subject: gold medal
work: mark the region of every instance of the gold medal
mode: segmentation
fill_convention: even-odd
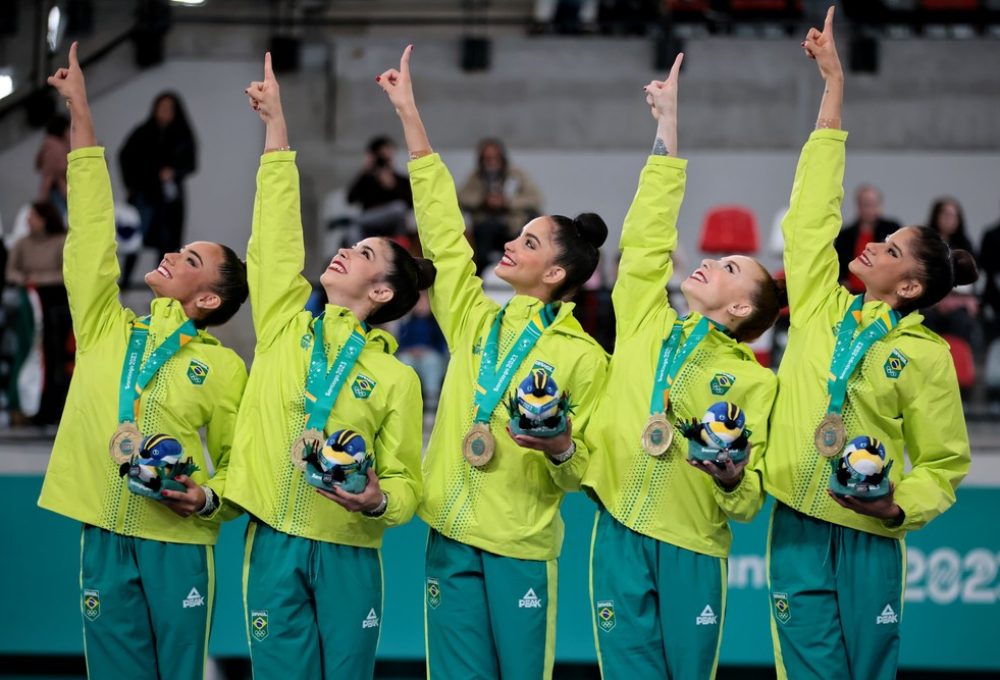
[[[843,450],[846,440],[846,431],[842,417],[836,413],[828,413],[816,429],[814,438],[816,447],[820,454],[826,457],[832,457],[837,455]]]
[[[674,434],[674,429],[667,419],[664,413],[650,415],[649,420],[642,433],[642,447],[647,454],[654,457],[659,457],[666,453],[672,442]]]
[[[321,430],[314,428],[309,428],[303,432],[302,436],[296,439],[290,447],[290,456],[292,464],[300,470],[304,470],[306,466],[306,462],[305,458],[309,453],[311,447],[318,452],[325,445],[325,438],[324,434]]]
[[[463,441],[462,448],[464,457],[471,466],[479,468],[487,465],[491,460],[494,454],[496,442],[487,424],[478,422],[473,424]]]
[[[126,422],[120,424],[110,441],[109,448],[109,452],[115,463],[120,465],[131,461],[134,456],[140,453],[142,442],[142,435],[134,422]]]

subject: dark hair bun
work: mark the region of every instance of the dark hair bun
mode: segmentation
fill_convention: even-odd
[[[415,257],[414,262],[416,266],[417,280],[417,286],[418,290],[424,290],[428,288],[434,283],[436,276],[436,269],[433,263],[428,259]]]
[[[777,300],[777,305],[779,310],[788,306],[788,300],[787,281],[783,276],[778,278],[773,278]]]
[[[606,239],[608,234],[608,229],[603,219],[595,213],[588,212],[579,214],[573,221],[581,237],[598,249],[602,246]]]
[[[954,249],[951,254],[951,261],[954,273],[954,281],[955,285],[964,285],[974,283],[978,278],[978,269],[974,258],[972,254],[965,250],[959,249]]]

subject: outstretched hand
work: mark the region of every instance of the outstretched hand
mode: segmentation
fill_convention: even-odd
[[[402,54],[398,70],[391,68],[376,77],[376,81],[389,98],[397,113],[401,113],[405,110],[415,108],[415,102],[410,75],[409,62],[413,48],[412,44],[407,46]]]
[[[245,91],[251,108],[258,113],[265,123],[269,123],[283,116],[280,98],[279,86],[272,69],[271,54],[267,52],[264,59],[264,79],[260,81],[253,81]]]
[[[78,42],[73,42],[70,47],[67,67],[57,69],[53,75],[47,78],[47,83],[56,89],[60,96],[66,100],[66,105],[72,109],[74,105],[85,105],[87,100],[84,77],[77,57]]]
[[[805,53],[809,58],[814,59],[824,80],[828,80],[833,77],[843,77],[843,71],[834,39],[833,22],[835,9],[833,5],[828,9],[822,33],[815,28],[811,28],[802,44]]]
[[[677,96],[680,70],[684,57],[684,53],[679,53],[676,58],[665,81],[653,80],[643,88],[646,95],[646,102],[650,107],[653,118],[658,121],[661,115],[676,115],[677,107]]]

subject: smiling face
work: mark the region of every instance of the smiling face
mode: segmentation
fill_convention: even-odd
[[[531,295],[547,301],[552,290],[565,278],[566,271],[555,263],[560,253],[555,241],[555,223],[549,217],[543,216],[534,219],[524,226],[520,235],[505,244],[504,254],[495,269],[497,276],[511,285],[517,293]]]
[[[219,268],[224,259],[223,250],[219,244],[205,241],[198,241],[184,246],[179,252],[165,254],[157,268],[145,275],[144,280],[157,297],[166,297],[176,299],[183,304],[190,318],[200,318],[203,314],[191,311],[200,310],[209,311],[217,307],[222,302],[213,290],[219,277]]]
[[[681,289],[691,310],[701,314],[732,329],[753,311],[752,300],[753,293],[760,287],[766,274],[761,265],[751,258],[744,256],[728,256],[717,260],[707,259],[681,284]]]
[[[351,248],[343,248],[339,250],[321,276],[320,281],[331,303],[351,309],[360,320],[364,320],[375,308],[392,298],[393,292],[385,281],[388,273],[393,266],[390,246],[381,238],[365,238]]]
[[[913,254],[915,231],[912,227],[905,227],[888,236],[884,243],[870,242],[861,254],[849,263],[849,270],[863,282],[869,295],[895,306],[898,299],[915,298],[922,292],[923,286],[916,273],[920,271],[920,265]]]

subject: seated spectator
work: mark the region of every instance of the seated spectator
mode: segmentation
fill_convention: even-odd
[[[985,340],[989,342],[1000,335],[1000,221],[985,228],[978,258],[985,280],[981,301],[981,317],[985,323]]]
[[[399,345],[395,356],[416,371],[420,379],[425,411],[436,408],[447,363],[447,345],[439,326],[431,313],[428,292],[423,291],[410,315],[402,320],[397,337]]]
[[[957,287],[931,308],[923,310],[925,326],[938,333],[955,335],[964,339],[974,347],[978,347],[981,339],[978,332],[978,320],[979,306],[972,285]],[[937,231],[945,242],[953,249],[963,249],[977,256],[966,233],[963,211],[957,200],[950,197],[941,197],[933,203],[927,225]]]
[[[477,167],[467,179],[458,193],[458,198],[462,208],[470,214],[472,225],[472,237],[477,274],[486,266],[495,261],[502,252],[506,242],[517,235],[526,223],[541,213],[542,199],[537,188],[524,172],[510,165],[503,144],[498,139],[486,139],[479,143]]]
[[[873,185],[863,184],[856,189],[855,198],[857,211],[855,221],[842,229],[835,242],[840,268],[839,281],[854,293],[864,292],[864,286],[859,279],[848,271],[848,264],[863,251],[866,245],[872,241],[881,242],[890,234],[901,228],[900,224],[894,220],[883,218],[882,193]]]
[[[66,234],[65,224],[59,211],[48,202],[35,202],[31,207],[28,217],[30,232],[14,244],[7,263],[6,278],[10,284],[34,288],[38,295],[42,313],[42,351],[44,371],[40,408],[34,419],[36,425],[49,425],[58,423],[66,399],[73,357],[68,348],[71,332],[71,321],[66,290],[63,283],[62,255]]]
[[[63,115],[54,115],[47,125],[46,133],[36,155],[35,166],[41,176],[38,200],[51,202],[65,217],[66,211],[66,185],[67,155],[70,151],[69,134],[69,120]]]
[[[413,230],[409,227],[413,204],[411,189],[408,178],[394,169],[395,144],[390,137],[378,136],[369,142],[362,171],[353,182],[348,192],[347,203],[357,204],[363,209],[359,222],[362,237],[401,235]]]

